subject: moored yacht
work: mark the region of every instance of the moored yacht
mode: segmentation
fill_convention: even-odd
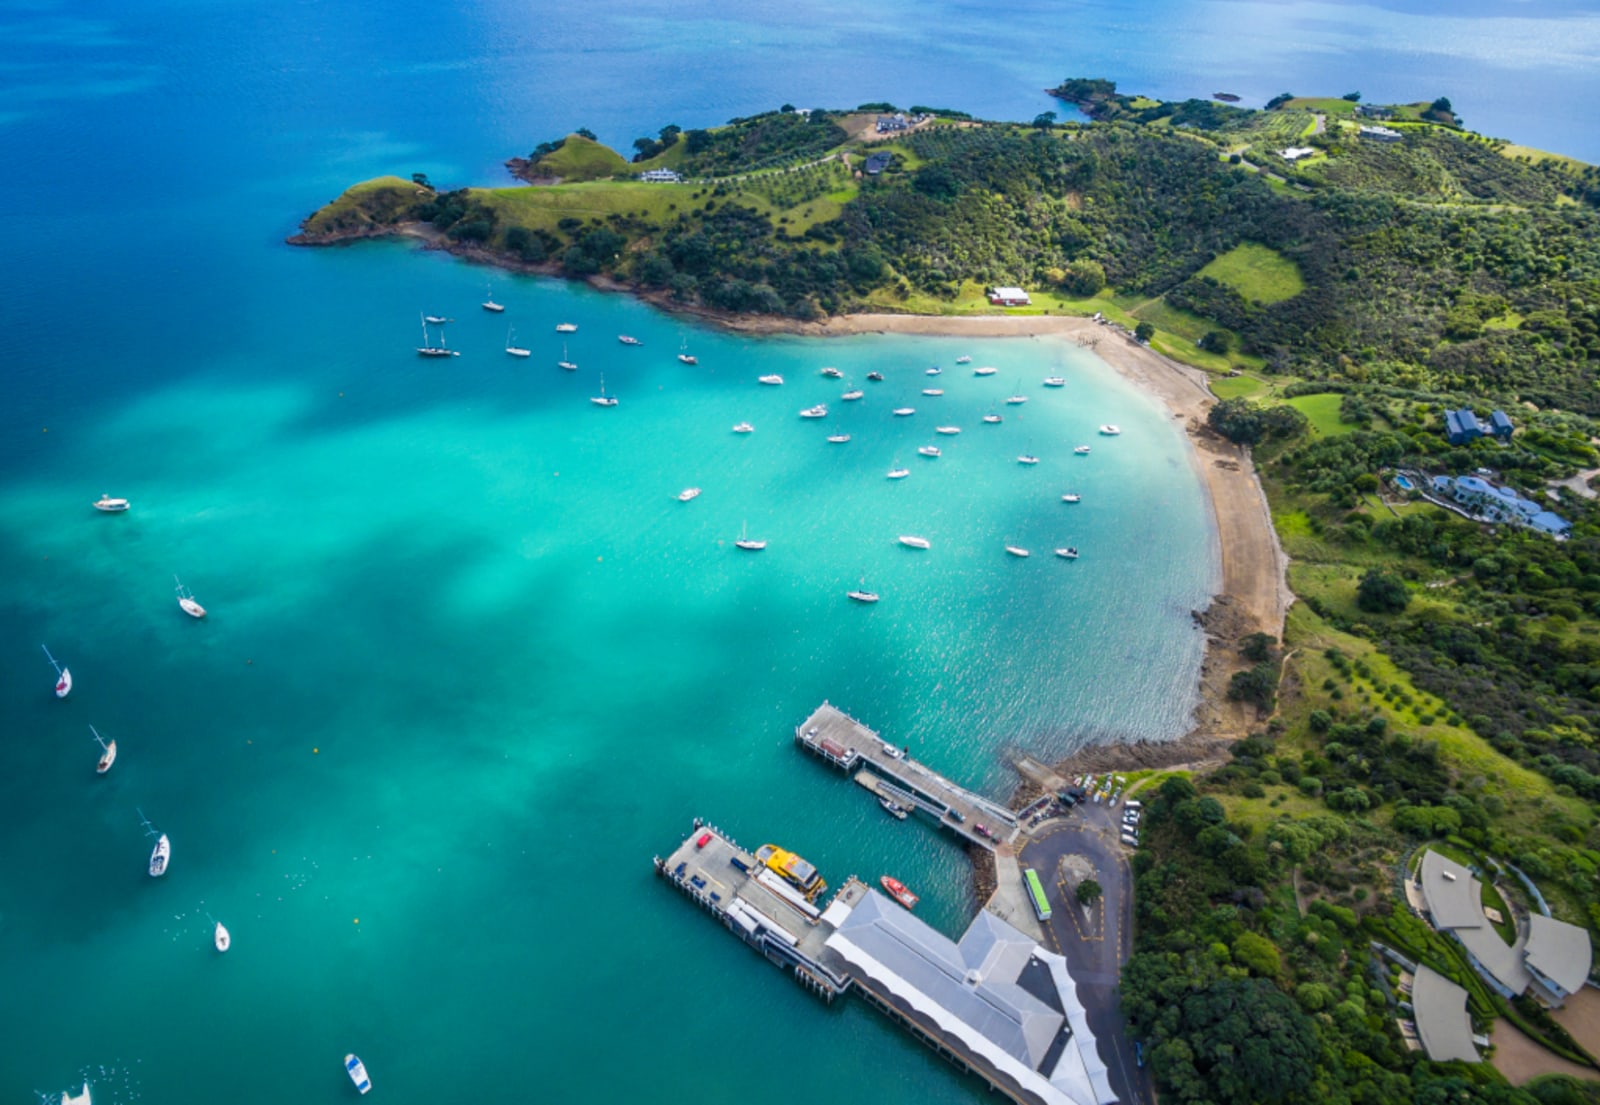
[[[999,369],[991,366],[980,366],[974,370],[974,376],[985,377],[995,375]]]
[[[781,386],[784,382],[783,376],[777,374],[768,374],[757,377],[760,384],[771,386]]]
[[[847,592],[848,598],[857,602],[865,604],[873,604],[878,602],[880,597],[877,593],[861,589],[855,589]]]
[[[483,309],[492,313],[501,313],[505,311],[504,305],[500,304],[493,300],[492,293],[492,285],[487,287],[486,292],[486,299],[482,304]]]
[[[836,444],[840,444],[849,442],[851,438],[848,433],[835,433],[828,436],[826,440],[830,443]]]
[[[852,401],[859,400],[864,397],[864,392],[859,389],[852,389],[842,394],[841,399],[845,401]]]
[[[701,493],[701,489],[697,487],[689,487],[681,491],[677,496],[678,501],[683,502],[688,502],[698,497]]]
[[[733,542],[736,548],[747,551],[759,551],[766,548],[767,542],[761,539],[752,539],[748,537],[745,527],[742,523],[740,536]]]
[[[944,393],[943,389],[937,388],[926,388],[922,390],[922,395],[934,397],[942,396]]]
[[[556,325],[555,330],[559,333],[572,333],[578,330],[577,324],[563,322]]]
[[[178,603],[183,612],[197,619],[206,617],[207,613],[204,607],[194,598],[193,593],[181,584],[181,580],[175,575],[176,590]]]
[[[801,418],[812,419],[818,419],[826,417],[828,413],[827,407],[822,404],[818,404],[812,407],[804,409],[799,412]]]
[[[568,352],[566,343],[563,343],[562,359],[556,363],[559,368],[566,371],[577,371],[578,365],[568,359]]]
[[[918,453],[923,456],[931,458],[937,458],[942,455],[941,450],[936,446],[927,445],[918,447]]]
[[[1065,378],[1060,376],[1050,376],[1043,379],[1043,385],[1047,387],[1057,388],[1064,387],[1066,382]]]
[[[431,325],[442,326],[454,320],[444,316],[432,316],[424,315],[423,319],[425,323]]]
[[[1075,447],[1074,452],[1077,455],[1088,455],[1091,451],[1091,447],[1086,444]]]
[[[428,324],[441,326],[450,320],[437,316],[423,316],[422,332],[423,336],[423,344],[417,348],[417,352],[420,356],[437,358],[458,356],[459,354],[448,349],[442,330],[440,331],[439,342],[437,346],[431,344],[428,332]]]
[[[96,773],[102,775],[107,773],[115,761],[117,754],[117,745],[114,739],[108,742],[101,738],[96,729],[91,725],[91,732],[102,749],[102,754],[97,764]]]
[[[146,835],[156,838],[156,842],[152,850],[148,866],[149,877],[161,877],[166,873],[170,859],[171,849],[169,837],[164,833],[159,832],[140,811],[141,822],[146,831]]]
[[[936,376],[942,374],[942,369],[936,365],[925,370],[925,374],[929,376]]]
[[[951,425],[945,425],[936,427],[936,433],[943,435],[949,436],[958,435],[961,431],[959,427]]]
[[[527,358],[531,356],[531,350],[527,348],[514,345],[514,329],[508,329],[508,333],[506,341],[505,352],[509,355],[521,358]]]
[[[922,550],[926,550],[930,548],[930,544],[929,540],[923,537],[914,535],[900,535],[898,538],[899,543],[906,547]]]
[[[994,413],[983,415],[982,421],[987,424],[998,424],[1002,422],[1002,417]]]
[[[619,335],[618,340],[621,344],[629,346],[641,346],[642,342],[637,338],[627,335]]]
[[[1116,436],[1120,435],[1121,431],[1119,427],[1113,424],[1107,424],[1099,426],[1099,434],[1107,436]]]
[[[216,922],[214,930],[214,945],[219,953],[224,953],[228,951],[231,945],[231,935],[225,926],[220,922]]]
[[[1018,405],[1026,403],[1029,397],[1019,394],[1014,394],[1006,398],[1005,402],[1010,405]]]
[[[880,382],[884,380],[884,375],[880,372],[875,370],[873,371],[869,371],[866,375],[867,380],[875,382]]]
[[[54,689],[55,696],[59,699],[67,697],[73,687],[73,682],[70,670],[56,662],[46,646],[40,645],[58,676]]]
[[[1055,555],[1062,558],[1076,560],[1079,556],[1078,550],[1074,547],[1055,548]]]
[[[915,414],[915,409],[910,407],[901,407],[893,409],[892,414],[897,417],[907,417]]]
[[[907,478],[910,474],[910,470],[902,467],[894,467],[889,470],[887,474],[887,478],[893,480]]]
[[[93,503],[94,508],[103,512],[122,512],[128,510],[130,505],[128,499],[111,497],[108,493],[103,493],[100,499]]]
[[[1024,465],[1035,465],[1039,463],[1039,457],[1030,453],[1024,453],[1017,457],[1018,463]]]
[[[687,352],[687,340],[685,338],[677,358],[680,363],[687,365],[697,365],[698,361],[697,357]]]
[[[1026,558],[1031,555],[1028,549],[1018,546],[1009,544],[1005,546],[1005,551],[1012,556],[1020,558]]]
[[[752,424],[748,422],[741,422],[736,424],[732,428],[732,432],[742,434],[747,434],[752,433],[754,428]]]
[[[365,1067],[361,1060],[353,1054],[347,1054],[344,1059],[344,1064],[348,1074],[360,1094],[367,1094],[371,1088],[371,1083]]]
[[[842,371],[836,367],[828,366],[820,369],[820,374],[825,377],[837,379],[843,377]]]
[[[971,363],[973,358],[969,355],[962,355],[955,358],[955,364],[962,365]]]
[[[600,378],[600,395],[590,397],[590,402],[595,405],[603,407],[614,407],[618,405],[619,401],[615,396],[608,395],[605,390],[603,373]]]
[[[1077,493],[1066,493],[1061,496],[1063,502],[1070,503],[1079,503],[1081,500],[1081,494]]]

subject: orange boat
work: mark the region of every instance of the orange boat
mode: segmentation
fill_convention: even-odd
[[[880,882],[886,892],[905,908],[911,911],[917,905],[920,899],[902,883],[888,874],[880,877]]]

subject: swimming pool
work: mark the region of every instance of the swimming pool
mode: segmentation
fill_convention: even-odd
[[[1401,475],[1397,475],[1394,480],[1397,487],[1407,491],[1414,489],[1414,486],[1407,476]]]

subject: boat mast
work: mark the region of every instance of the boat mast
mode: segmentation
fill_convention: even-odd
[[[104,740],[98,733],[94,726],[90,725],[91,731],[98,743],[99,743],[103,750],[107,748],[106,742]]]
[[[60,675],[62,669],[58,662],[55,662],[46,645],[41,644],[41,648],[45,651],[47,658],[57,672],[58,676]]]

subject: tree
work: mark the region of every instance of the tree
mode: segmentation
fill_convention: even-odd
[[[1200,349],[1206,352],[1222,355],[1226,355],[1230,351],[1231,337],[1226,331],[1218,330],[1212,330],[1204,334],[1197,344]]]
[[[1073,295],[1084,298],[1091,297],[1103,289],[1106,284],[1106,275],[1104,267],[1098,262],[1086,259],[1074,262],[1064,271],[1061,284],[1064,290]]]
[[[1076,898],[1081,905],[1088,906],[1101,898],[1103,894],[1103,888],[1098,882],[1092,879],[1084,879],[1076,888]]]
[[[685,147],[685,154],[692,155],[702,153],[713,145],[713,137],[709,131],[702,129],[692,129],[686,132]]]
[[[1286,92],[1274,97],[1266,103],[1265,110],[1270,111],[1282,106],[1295,98],[1292,93]]]
[[[583,138],[593,141],[598,141],[596,134],[591,130],[585,127],[580,127],[574,133]]]
[[[1320,1049],[1312,1022],[1293,1000],[1265,978],[1244,979],[1221,979],[1181,1000],[1174,1036],[1187,1045],[1199,1083],[1188,1094],[1179,1089],[1182,1100],[1206,1100],[1231,1105],[1272,1105],[1306,1089],[1312,1082]]]
[[[1361,93],[1358,91],[1343,94],[1342,99],[1355,103],[1359,103],[1361,99]]]
[[[418,186],[432,190],[432,186],[426,173],[418,172],[414,172],[411,176],[413,183]]]
[[[1278,640],[1270,634],[1263,632],[1255,632],[1244,638],[1240,645],[1240,652],[1245,658],[1257,663],[1270,660]]]
[[[1056,122],[1057,118],[1057,114],[1052,111],[1046,111],[1035,116],[1032,123],[1033,127],[1040,130],[1050,130]]]
[[[1268,939],[1254,932],[1243,932],[1235,939],[1231,948],[1234,961],[1263,977],[1274,978],[1280,973],[1282,965],[1279,949]]]
[[[1142,343],[1148,343],[1153,337],[1156,332],[1156,328],[1150,323],[1146,321],[1142,321],[1137,324],[1134,333],[1136,339]]]
[[[1375,568],[1367,571],[1362,577],[1357,588],[1357,606],[1364,611],[1374,613],[1399,613],[1405,610],[1410,600],[1410,594],[1400,578]]]

